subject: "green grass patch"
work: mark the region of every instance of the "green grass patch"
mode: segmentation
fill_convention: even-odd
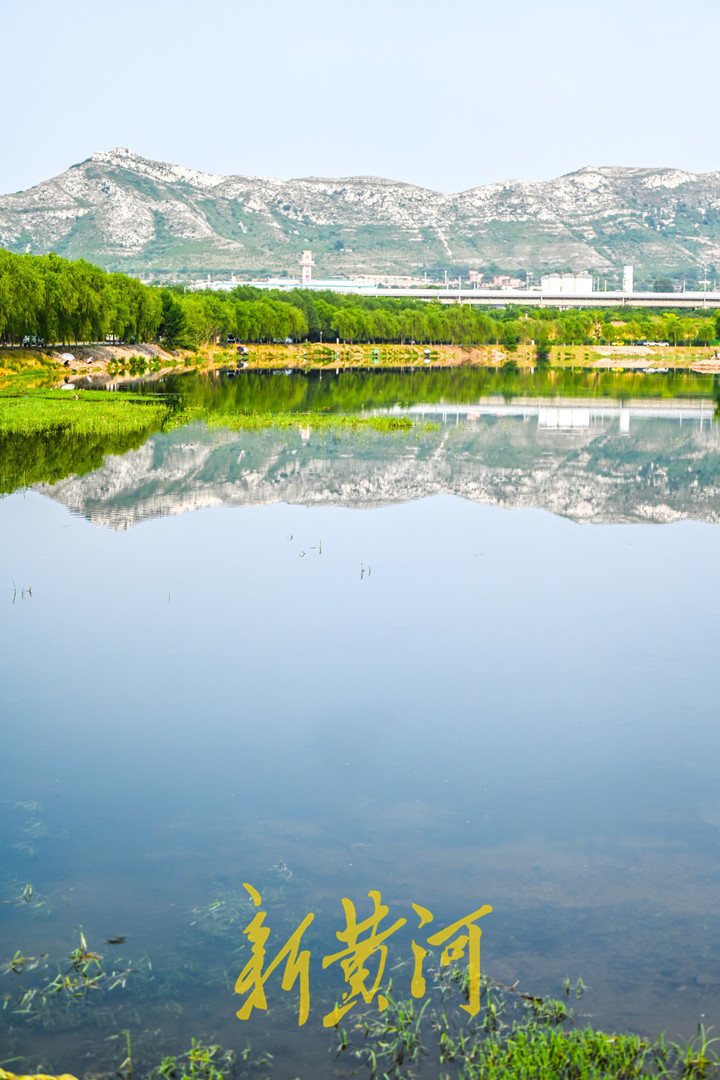
[[[166,403],[160,398],[129,394],[116,394],[103,391],[81,390],[55,390],[35,392],[31,394],[11,393],[0,394],[0,433],[28,435],[38,433],[49,435],[63,431],[81,435],[127,435],[148,434],[160,428],[169,411]]]
[[[411,1080],[424,1058],[435,1068],[426,1075],[440,1076],[442,1080],[633,1080],[663,1077],[667,1080],[710,1080],[718,1075],[718,1058],[711,1045],[718,1041],[700,1024],[695,1038],[683,1044],[668,1042],[661,1035],[655,1042],[632,1033],[609,1034],[591,1027],[573,1028],[573,1012],[562,999],[527,996],[483,976],[481,980],[481,1009],[471,1020],[457,1009],[459,1002],[468,1000],[467,970],[442,968],[437,973],[433,996],[421,1004],[413,1000],[395,1001],[386,990],[387,1009],[380,1014],[371,1010],[359,1015],[345,1028],[336,1025],[336,1056],[347,1055],[364,1064],[371,1080]],[[581,980],[577,980],[575,998],[581,997],[585,988]],[[567,1000],[571,988],[567,979],[564,995]]]
[[[662,1037],[651,1043],[633,1034],[609,1034],[590,1028],[570,1030],[530,1023],[518,1027],[505,1035],[493,1036],[472,1049],[460,1072],[460,1080],[590,1080],[625,1080],[664,1077],[668,1080],[707,1080],[718,1075],[718,1059],[710,1047],[714,1041],[701,1024],[696,1038],[684,1044],[668,1043]]]
[[[5,494],[37,482],[53,483],[69,475],[83,475],[100,467],[106,454],[121,454],[138,447],[154,432],[160,429],[170,410],[163,399],[95,391],[47,391],[28,394],[0,394],[0,493]]]
[[[365,417],[350,415],[310,412],[255,412],[251,413],[216,411],[198,405],[177,411],[165,424],[165,430],[174,429],[195,422],[202,422],[212,428],[221,428],[234,431],[272,428],[331,433],[352,432],[408,433],[412,431],[426,432],[439,430],[439,424],[419,424],[406,417],[398,416],[377,416]]]

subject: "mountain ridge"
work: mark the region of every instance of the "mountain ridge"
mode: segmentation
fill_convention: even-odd
[[[26,191],[0,196],[0,244],[12,251],[54,252],[71,258],[84,257],[110,270],[180,278],[221,273],[296,275],[300,250],[312,248],[318,275],[440,275],[474,268],[512,270],[575,269],[616,276],[624,262],[633,262],[642,274],[720,271],[720,171],[699,174],[671,167],[588,166],[548,181],[507,180],[448,194],[382,177],[304,177],[287,180],[239,174],[223,176],[142,157],[125,147],[100,152]]]

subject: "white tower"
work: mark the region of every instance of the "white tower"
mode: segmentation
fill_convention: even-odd
[[[623,278],[622,291],[626,294],[632,294],[634,290],[633,273],[633,265],[625,265],[623,268]]]
[[[311,250],[306,250],[302,252],[301,263],[301,285],[304,287],[310,287],[311,284],[312,270],[313,263]]]

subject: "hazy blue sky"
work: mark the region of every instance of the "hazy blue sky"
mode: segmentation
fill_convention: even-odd
[[[591,164],[670,165],[698,172],[720,168],[715,119],[720,92],[717,52],[720,35],[720,0],[505,0],[363,0],[353,4],[336,0],[214,0],[210,2],[131,0],[109,6],[93,0],[40,0],[31,4],[0,0],[3,51],[0,79],[4,116],[0,153],[0,193],[23,189],[101,150],[124,145],[145,156],[214,172],[277,176],[376,174],[451,192],[513,177],[548,178]]]

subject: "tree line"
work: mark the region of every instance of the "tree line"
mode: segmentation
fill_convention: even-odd
[[[302,290],[279,292],[239,286],[228,292],[184,290],[183,286],[151,287],[121,273],[109,273],[82,260],[68,261],[56,255],[15,255],[0,248],[0,341],[10,345],[26,341],[50,344],[89,341],[158,342],[170,348],[197,348],[232,337],[244,342],[293,341],[400,344],[500,345],[511,351],[530,343],[542,350],[554,346],[665,341],[672,345],[711,345],[720,337],[720,314],[657,312],[626,308],[621,311],[504,308],[490,310],[469,304],[446,304],[402,298],[379,298]]]
[[[0,340],[14,344],[28,337],[50,343],[77,341],[100,341],[110,334],[122,340],[152,340],[157,333],[162,311],[162,300],[157,290],[148,289],[137,280],[119,273],[108,273],[83,260],[69,261],[52,254],[38,256],[13,254],[0,248]]]

